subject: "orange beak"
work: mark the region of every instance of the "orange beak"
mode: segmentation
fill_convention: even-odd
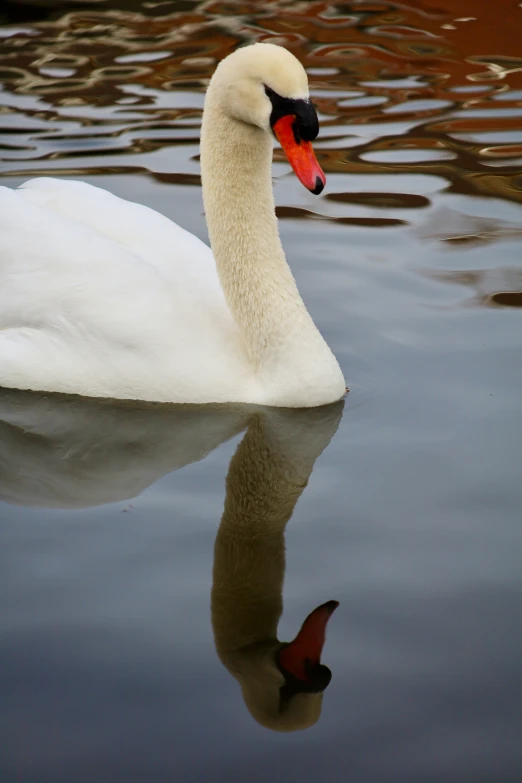
[[[297,636],[292,642],[281,649],[278,658],[280,666],[299,680],[310,681],[312,669],[320,664],[320,658],[325,641],[326,627],[329,619],[339,604],[337,601],[332,600],[316,608],[305,620]]]
[[[295,115],[285,115],[275,122],[273,130],[276,137],[284,151],[289,162],[298,178],[305,187],[316,195],[322,191],[326,182],[326,177],[316,158],[311,142],[299,138],[294,131]]]

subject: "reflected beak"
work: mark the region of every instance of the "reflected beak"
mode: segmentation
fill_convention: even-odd
[[[323,189],[326,182],[326,177],[317,160],[311,143],[300,138],[295,125],[296,115],[285,115],[275,122],[272,130],[284,151],[289,162],[298,178],[305,187],[317,196]]]
[[[309,682],[312,678],[314,670],[320,665],[320,658],[325,641],[326,627],[329,619],[340,603],[333,600],[325,603],[315,609],[305,620],[296,638],[290,643],[282,648],[278,656],[278,662],[281,668],[299,680]]]

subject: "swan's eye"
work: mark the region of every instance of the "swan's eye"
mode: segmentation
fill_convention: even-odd
[[[318,194],[323,190],[325,183],[325,176],[314,155],[310,142],[318,136],[319,126],[316,110],[309,98],[284,98],[271,89],[264,85],[265,91],[272,105],[269,121],[271,129],[281,145],[290,163],[301,182],[314,194]]]
[[[312,141],[318,136],[319,126],[317,115],[314,107],[310,99],[304,99],[284,98],[270,88],[264,85],[265,92],[272,105],[272,109],[270,117],[270,125],[273,130],[277,121],[283,117],[288,116],[293,117],[293,124],[295,143],[299,145],[302,140],[307,141]]]

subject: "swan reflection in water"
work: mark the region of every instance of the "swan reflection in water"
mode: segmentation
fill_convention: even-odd
[[[338,602],[321,603],[305,620],[294,641],[284,644],[277,639],[277,625],[282,612],[282,595],[285,567],[284,530],[308,481],[315,462],[336,431],[342,414],[343,402],[320,408],[301,410],[255,408],[251,406],[168,406],[102,401],[0,390],[0,498],[14,504],[63,508],[82,508],[129,499],[169,472],[199,460],[223,442],[247,429],[229,465],[224,510],[215,541],[211,611],[216,651],[222,663],[240,684],[247,709],[260,725],[278,731],[294,731],[314,725],[321,714],[323,693],[331,678],[331,671],[320,662],[327,623]]]

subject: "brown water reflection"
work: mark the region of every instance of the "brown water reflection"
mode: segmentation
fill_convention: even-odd
[[[522,307],[522,268],[498,267],[494,270],[475,270],[443,272],[431,272],[432,279],[471,288],[475,291],[475,296],[468,300],[467,304],[494,307]]]
[[[502,2],[502,15],[490,0],[442,0],[436,3],[348,2],[330,4],[321,2],[132,2],[62,3],[49,0],[36,6],[12,0],[1,7],[0,77],[4,86],[0,123],[1,175],[23,178],[39,174],[75,176],[141,173],[170,184],[198,184],[197,147],[203,92],[216,63],[237,46],[255,40],[279,42],[291,49],[308,68],[312,94],[322,117],[322,133],[317,152],[326,173],[347,176],[345,192],[328,192],[325,198],[343,206],[342,213],[321,215],[339,224],[373,227],[410,224],[412,217],[373,215],[373,210],[413,209],[431,204],[425,192],[361,192],[360,184],[353,190],[349,178],[367,176],[408,175],[408,186],[414,187],[411,175],[441,178],[447,193],[522,202],[522,59],[520,55],[521,7],[515,0]],[[172,171],[157,157],[163,149],[176,150],[189,163]],[[310,217],[309,211],[287,205],[278,209],[280,218]],[[275,150],[275,161],[285,161],[280,149]]]
[[[513,179],[520,170],[522,96],[513,92],[522,87],[522,60],[519,56],[521,10],[517,2],[505,2],[502,17],[488,0],[475,2],[448,0],[444,3],[337,3],[300,2],[204,3],[188,2],[99,4],[87,8],[67,5],[61,14],[60,3],[47,3],[49,18],[31,21],[29,27],[5,27],[0,58],[0,74],[6,91],[20,98],[3,111],[3,133],[13,132],[18,140],[3,139],[4,159],[10,172],[21,169],[12,161],[58,159],[82,154],[138,154],[174,144],[195,143],[202,101],[189,99],[186,91],[202,93],[215,64],[238,45],[255,40],[274,41],[289,47],[310,70],[312,93],[323,116],[322,161],[328,172],[355,173],[417,172],[444,176],[455,192],[499,195],[520,202],[522,192]],[[32,14],[22,2],[5,3],[2,22]],[[75,127],[68,132],[48,133],[62,120],[68,122],[74,117]],[[392,156],[397,151],[420,151],[414,163]],[[23,134],[24,120],[30,120],[27,131],[38,121],[35,131]],[[436,163],[451,153],[452,163]],[[487,133],[490,141],[482,143],[480,135]],[[367,156],[382,153],[377,161]],[[494,133],[502,133],[495,145]]]

